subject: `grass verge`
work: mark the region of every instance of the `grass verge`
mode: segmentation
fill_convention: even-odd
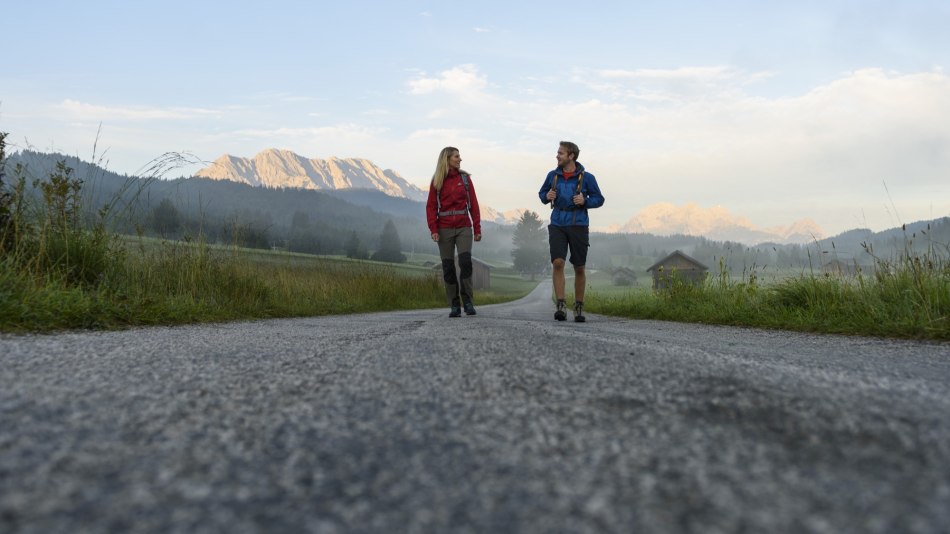
[[[666,290],[635,289],[622,293],[591,291],[584,304],[591,312],[636,319],[652,319],[840,334],[917,339],[950,340],[950,262],[942,251],[931,246],[930,251],[920,254],[907,253],[892,261],[878,260],[873,273],[845,276],[805,274],[763,286],[752,276],[744,280],[733,281],[727,276],[707,280],[698,286],[678,282]]]

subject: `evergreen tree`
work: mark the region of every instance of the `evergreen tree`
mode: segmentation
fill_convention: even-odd
[[[170,199],[165,198],[154,208],[152,216],[153,227],[156,232],[164,238],[175,234],[179,231],[181,224],[181,217],[179,211]]]
[[[321,242],[312,228],[307,213],[300,211],[296,211],[292,217],[291,225],[287,247],[288,251],[315,254],[320,254],[324,252]]]
[[[543,223],[538,214],[532,211],[526,211],[522,215],[514,231],[512,239],[514,247],[512,254],[514,266],[520,273],[530,273],[532,279],[546,267],[548,263],[545,244],[545,233],[543,229]]]
[[[346,244],[346,254],[348,258],[357,259],[367,259],[367,252],[363,249],[362,244],[358,236],[356,231],[352,231]]]
[[[384,226],[379,238],[379,245],[376,251],[372,256],[371,260],[395,263],[404,263],[407,259],[405,255],[401,252],[401,244],[398,232],[392,220],[388,220]]]
[[[0,237],[6,237],[7,233],[5,231],[7,225],[11,217],[10,207],[11,199],[11,195],[7,191],[4,183],[6,158],[5,153],[5,139],[8,134],[4,132],[0,132]],[[0,249],[4,248],[0,245]]]

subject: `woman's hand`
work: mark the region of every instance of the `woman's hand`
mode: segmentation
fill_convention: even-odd
[[[437,233],[433,233],[431,234],[431,238],[434,242],[438,242],[439,240],[439,234]]]
[[[479,241],[480,241],[482,237],[481,234],[474,234],[474,241],[478,242]]]

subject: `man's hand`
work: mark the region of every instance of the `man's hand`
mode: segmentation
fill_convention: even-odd
[[[480,241],[482,237],[481,234],[474,234],[474,241],[478,242],[479,241]]]
[[[438,242],[439,240],[439,234],[437,233],[433,233],[431,234],[431,238],[434,242]]]
[[[554,201],[557,195],[556,196],[556,191],[552,188],[547,194],[546,196],[547,200],[552,201]]]
[[[585,198],[582,194],[578,194],[573,197],[573,201],[574,205],[579,206],[583,206],[586,202]]]

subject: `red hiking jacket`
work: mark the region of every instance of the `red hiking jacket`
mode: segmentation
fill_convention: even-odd
[[[431,233],[437,233],[439,228],[454,228],[473,227],[473,234],[481,234],[480,215],[478,202],[474,186],[470,174],[468,178],[468,198],[470,205],[468,212],[449,215],[438,215],[440,211],[438,203],[441,200],[441,212],[465,212],[467,205],[466,191],[461,175],[457,169],[450,169],[449,173],[444,180],[441,191],[436,191],[431,182],[426,209],[427,217],[427,223]]]

